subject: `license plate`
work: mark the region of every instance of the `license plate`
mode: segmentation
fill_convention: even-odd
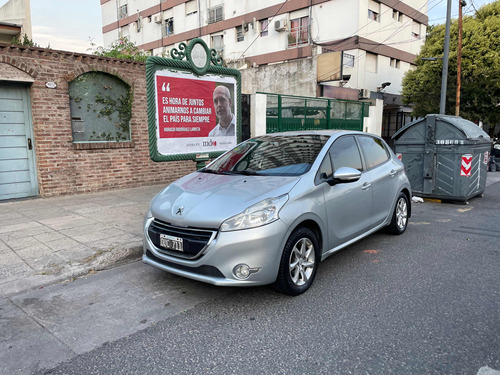
[[[160,246],[167,249],[183,252],[183,242],[182,238],[180,238],[163,234],[160,234]]]

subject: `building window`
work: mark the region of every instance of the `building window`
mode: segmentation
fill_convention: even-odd
[[[171,18],[167,18],[164,23],[163,34],[164,37],[167,37],[174,34],[174,21],[172,16]]]
[[[295,47],[301,45],[307,44],[309,41],[309,16],[304,17],[291,20],[291,27],[290,32],[288,35],[288,47]]]
[[[390,66],[394,68],[400,69],[400,61],[399,59],[391,58],[390,59]]]
[[[118,19],[120,20],[128,16],[127,4],[123,5],[118,7]]]
[[[115,76],[100,72],[89,72],[81,75],[69,83],[68,87],[70,100],[70,110],[72,121],[73,142],[111,142],[130,141],[131,137],[130,130],[130,121],[132,113],[132,99],[130,87]]]
[[[221,21],[224,19],[223,12],[223,5],[217,5],[219,6],[212,7],[208,9],[208,24],[213,23]]]
[[[393,11],[393,19],[399,22],[402,22],[403,20],[403,14],[401,12],[394,10]]]
[[[198,9],[197,8],[197,2],[196,0],[192,0],[185,3],[186,15],[186,16],[191,15],[197,13]]]
[[[268,34],[268,32],[269,20],[267,19],[260,21],[260,35],[261,37],[269,35]]]
[[[237,26],[236,29],[236,40],[237,42],[241,42],[244,41],[244,31],[243,26]]]
[[[413,21],[412,26],[412,34],[411,32],[412,37],[418,39],[420,35],[420,23]]]
[[[366,53],[366,71],[369,72],[373,73],[377,73],[377,62],[378,56],[379,55],[367,52]]]
[[[344,53],[343,54],[343,66],[350,67],[354,67],[354,64],[355,56],[350,54]]]
[[[215,35],[211,37],[211,48],[215,49],[219,54],[222,58],[222,54],[224,46],[223,35]]]
[[[372,0],[368,0],[368,19],[379,22],[380,20],[380,3],[376,1]]]

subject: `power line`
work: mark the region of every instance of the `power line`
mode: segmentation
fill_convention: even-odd
[[[374,47],[369,50],[366,51],[368,52],[372,52],[378,47],[383,44],[389,39],[397,33],[399,32],[398,30],[402,29],[410,25],[404,26],[404,25],[410,21],[413,21],[413,19],[410,15],[410,20],[405,22],[402,26],[398,27],[395,32],[394,32],[390,35],[385,40],[380,43],[374,43],[375,47]],[[340,68],[336,68],[329,72],[325,73],[325,75],[330,75],[338,73],[342,70],[342,65]],[[412,15],[416,15],[421,10],[425,7],[425,5],[420,8],[412,13]],[[438,0],[440,1],[436,2],[430,10],[431,10],[442,2],[444,0]],[[359,61],[362,57],[363,56],[358,55],[356,59],[355,58],[354,63]],[[339,50],[343,47],[338,47]]]
[[[269,26],[277,15],[281,10],[285,4],[286,2],[286,0],[281,4],[281,5],[274,15],[272,17],[270,21],[268,18],[268,21],[267,25],[264,30],[261,30],[255,38],[246,49],[245,49],[237,60],[241,59],[248,50],[257,40],[257,39],[261,37],[261,35],[262,31],[267,31]]]
[[[420,12],[427,4],[424,4],[423,6],[409,15],[410,20],[405,22],[402,26],[398,27],[394,33],[393,33],[383,41],[380,43],[375,43],[375,46],[369,50],[365,50],[368,52],[372,52],[379,46],[383,44],[400,30],[410,25],[403,26],[410,21],[413,21],[413,16]],[[339,73],[342,69],[342,65],[340,68],[336,68],[324,74],[329,75]],[[342,43],[349,41],[354,35],[350,36],[339,41],[333,42],[333,44]],[[431,10],[442,2],[444,0],[430,0],[430,3],[433,1],[437,2],[427,11]],[[363,56],[358,55],[354,61],[354,63],[359,62]],[[297,85],[289,87],[290,90],[300,85],[298,83]],[[393,8],[389,8],[389,9],[381,14],[384,14]],[[342,50],[342,46],[336,48]],[[359,29],[358,31],[365,27],[366,25]],[[419,38],[414,41],[420,40]],[[268,85],[263,91],[268,87]]]

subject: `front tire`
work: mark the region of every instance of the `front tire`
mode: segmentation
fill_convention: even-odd
[[[408,224],[408,198],[404,193],[400,193],[397,200],[393,215],[392,220],[388,228],[388,232],[392,234],[399,235],[405,232]]]
[[[277,279],[274,284],[275,289],[282,293],[289,295],[294,296],[304,293],[312,284],[317,271],[319,259],[319,247],[317,238],[314,232],[308,228],[304,227],[300,227],[291,234],[284,248],[281,260]]]

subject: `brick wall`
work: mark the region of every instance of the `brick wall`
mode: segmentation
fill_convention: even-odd
[[[145,64],[122,60],[48,49],[23,47],[0,44],[0,80],[32,81],[30,88],[32,120],[34,133],[34,141],[39,188],[42,197],[133,187],[158,183],[167,183],[195,170],[195,163],[191,161],[168,162],[158,163],[152,162],[149,156],[149,150],[145,72]],[[131,127],[131,142],[88,144],[73,144],[68,88],[68,83],[80,75],[90,71],[100,71],[117,76],[129,85],[133,91]],[[46,82],[56,82],[57,88],[46,87]]]

